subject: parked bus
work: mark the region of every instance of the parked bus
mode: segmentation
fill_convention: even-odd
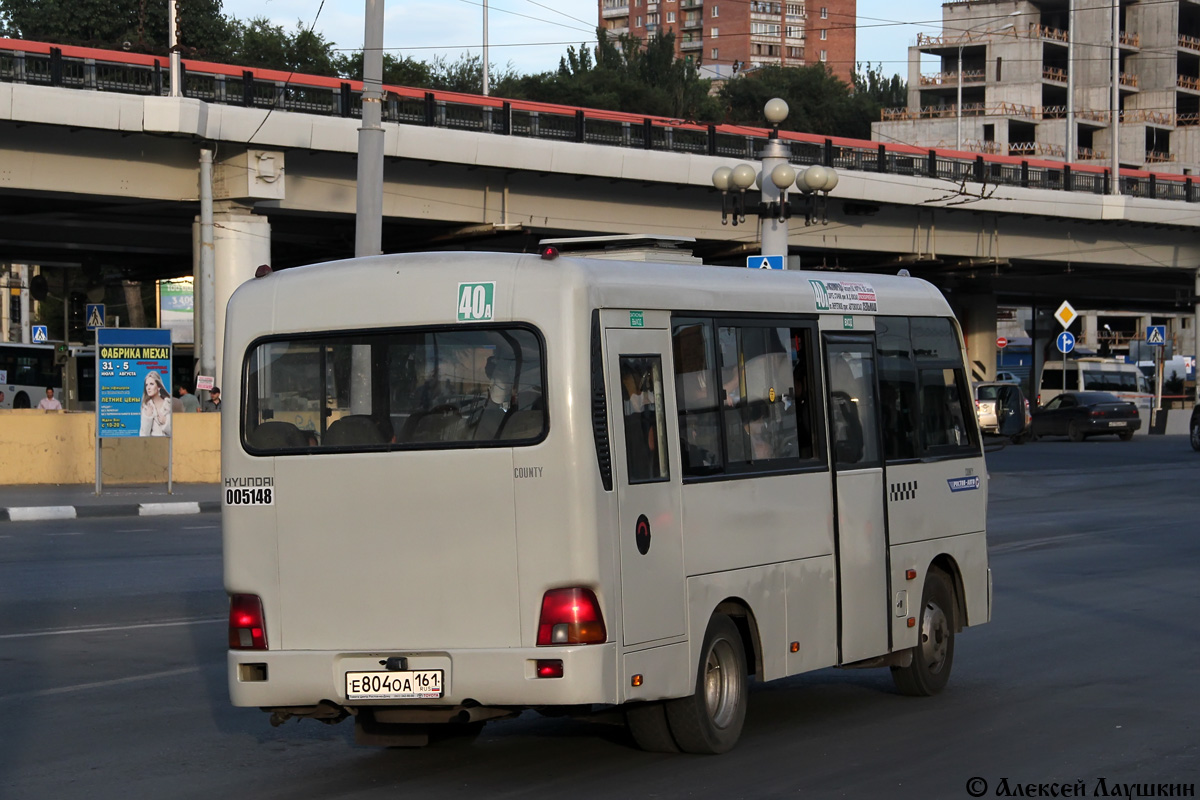
[[[1135,403],[1142,417],[1149,420],[1154,401],[1154,392],[1146,377],[1137,366],[1117,359],[1108,359],[1100,357],[1083,357],[1066,360],[1065,367],[1061,361],[1048,361],[1043,365],[1038,399],[1039,406],[1045,404],[1063,391],[1102,391],[1114,394],[1122,401]]]
[[[987,475],[955,317],[938,291],[918,278],[743,269],[562,257],[454,252],[388,256],[291,269],[251,280],[236,291],[228,307],[224,372],[229,424],[222,426],[224,578],[230,601],[228,683],[233,705],[265,709],[276,723],[295,716],[333,722],[353,716],[359,743],[418,746],[440,732],[537,709],[565,712],[623,711],[634,740],[646,750],[718,753],[735,746],[746,715],[749,676],[763,682],[826,667],[889,667],[901,692],[917,696],[937,693],[949,679],[959,630],[991,619],[991,584],[986,541]]]
[[[95,393],[95,359],[94,348],[76,345],[69,346],[66,365],[56,364],[55,354],[57,345],[53,344],[38,344],[0,343],[0,409],[34,409],[45,395],[46,388],[52,388],[65,409],[84,410],[94,409]],[[64,374],[69,384],[64,388]]]
[[[0,342],[0,391],[4,395],[0,402],[0,409],[27,409],[36,406],[45,395],[46,388],[53,388],[61,401],[62,371],[55,363],[55,346],[50,344],[24,344]]]

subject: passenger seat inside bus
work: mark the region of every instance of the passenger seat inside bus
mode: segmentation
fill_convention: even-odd
[[[323,443],[328,446],[347,446],[385,444],[391,439],[391,435],[385,436],[384,432],[374,419],[367,415],[349,415],[338,419],[332,422],[327,429]]]
[[[304,433],[296,426],[290,423],[276,420],[269,420],[260,424],[247,434],[247,442],[254,449],[265,450],[301,448],[308,446],[308,440]]]

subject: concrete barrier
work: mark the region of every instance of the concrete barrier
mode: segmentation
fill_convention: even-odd
[[[25,484],[95,484],[95,436],[96,414],[90,413],[34,410],[0,410],[0,485]],[[213,413],[174,414],[173,480],[179,482],[218,483],[220,478],[220,437],[221,415]],[[105,438],[101,450],[102,480],[105,485],[167,482],[168,441],[164,438]]]

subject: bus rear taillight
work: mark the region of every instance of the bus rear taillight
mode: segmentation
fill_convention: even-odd
[[[592,590],[584,588],[564,588],[547,591],[544,596],[539,623],[537,646],[604,643],[608,638],[597,598]]]
[[[235,650],[268,650],[265,630],[265,624],[261,600],[257,595],[247,594],[236,594],[230,596],[229,625],[229,648]]]

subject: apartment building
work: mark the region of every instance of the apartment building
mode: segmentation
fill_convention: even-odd
[[[884,110],[882,121],[873,124],[873,139],[929,147],[954,147],[968,151],[1108,165],[1113,157],[1114,135],[1120,166],[1192,174],[1200,167],[1200,0],[969,0],[944,4],[941,35],[920,35],[908,58],[908,106]],[[1111,105],[1114,81],[1118,89],[1116,126]],[[1112,65],[1114,53],[1119,66],[1114,80]]]
[[[728,77],[743,69],[768,65],[799,66],[824,63],[834,75],[849,83],[854,66],[856,39],[855,29],[856,0],[741,0],[599,0],[600,25],[614,37],[627,33],[643,40],[668,32],[675,33],[676,56],[692,60],[708,74]]]

